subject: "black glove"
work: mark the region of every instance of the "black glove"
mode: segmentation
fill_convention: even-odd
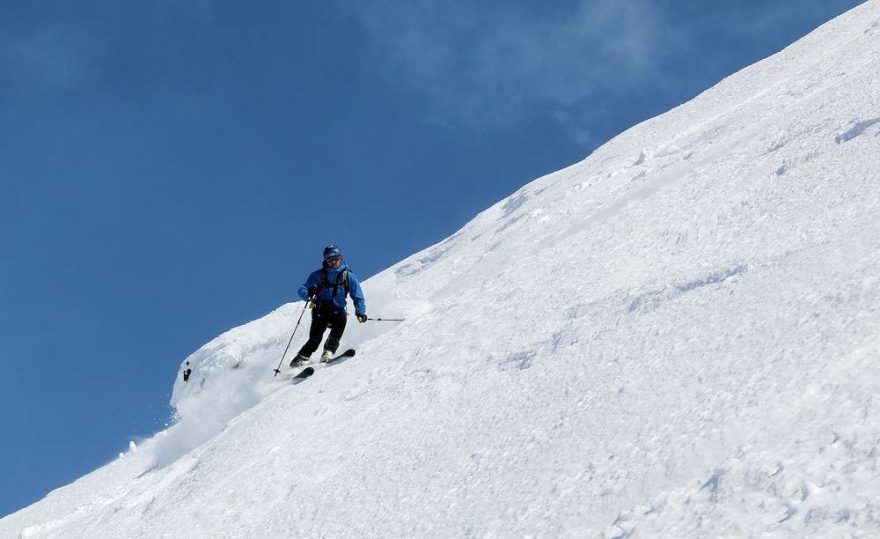
[[[367,315],[365,314],[357,314],[356,316],[358,321],[361,323],[363,323],[367,321],[368,319]]]
[[[311,299],[312,298],[316,296],[318,292],[318,287],[315,285],[308,287],[308,295]]]

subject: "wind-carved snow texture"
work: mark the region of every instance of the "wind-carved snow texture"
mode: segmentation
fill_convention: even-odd
[[[692,101],[618,136],[581,163],[538,179],[482,212],[456,234],[369,279],[364,284],[370,313],[407,319],[403,323],[350,324],[343,345],[357,347],[358,356],[296,385],[272,375],[304,304],[295,302],[220,336],[187,358],[193,374],[173,386],[176,423],[118,459],[0,522],[0,537],[448,537],[469,536],[632,537],[879,537],[880,379],[880,227],[880,135],[880,2],[872,0],[824,26],[789,48],[721,82]],[[291,345],[295,351],[306,337],[303,331]]]
[[[426,251],[421,257],[414,261],[398,266],[395,271],[395,275],[399,278],[406,278],[418,274],[424,269],[431,266],[435,262],[445,255],[448,249],[445,246],[453,243],[459,234],[456,234],[451,237]]]
[[[663,302],[672,300],[681,295],[701,287],[707,286],[723,282],[732,277],[740,274],[745,271],[745,267],[740,266],[730,268],[714,272],[699,278],[675,285],[665,287],[661,290],[651,291],[639,294],[632,299],[629,305],[629,312],[642,311],[656,308]]]
[[[849,130],[835,138],[835,141],[839,144],[847,142],[863,134],[872,126],[880,122],[880,118],[872,118],[867,120],[860,120],[855,122],[853,126]],[[875,134],[880,136],[880,130]]]

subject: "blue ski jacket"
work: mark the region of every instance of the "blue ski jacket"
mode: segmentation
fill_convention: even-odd
[[[309,289],[313,287],[319,288],[316,300],[316,304],[331,304],[336,311],[346,312],[346,294],[350,295],[355,307],[356,315],[366,314],[365,299],[357,276],[347,268],[347,264],[343,261],[337,270],[324,264],[322,268],[310,274],[306,281],[300,288],[298,292],[301,299],[305,301],[309,300]],[[339,276],[344,272],[344,277]]]

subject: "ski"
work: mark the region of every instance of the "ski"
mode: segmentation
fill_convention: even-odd
[[[354,348],[348,349],[329,360],[324,364],[331,364],[340,360],[348,358],[355,356],[356,352]]]
[[[328,361],[323,363],[323,365],[331,365],[349,358],[353,357],[356,353],[355,349],[348,349],[337,355]],[[296,382],[301,381],[313,375],[315,371],[315,368],[311,366],[307,366],[301,371],[295,375],[290,377],[290,378]]]
[[[309,366],[291,378],[297,380],[305,379],[312,375],[315,371],[313,367]]]

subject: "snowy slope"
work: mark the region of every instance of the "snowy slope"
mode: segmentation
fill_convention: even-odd
[[[731,77],[687,104],[621,134],[582,162],[531,183],[482,213],[455,235],[375,276],[364,285],[371,314],[406,316],[405,323],[353,325],[343,345],[358,345],[358,356],[295,386],[270,377],[303,304],[288,304],[259,320],[223,334],[187,359],[195,372],[189,382],[176,381],[173,399],[179,415],[177,424],[117,460],[0,522],[0,537],[202,537],[559,535],[576,537],[829,536],[880,536],[878,364],[880,347],[880,0],[873,0],[827,24],[786,50]]]

